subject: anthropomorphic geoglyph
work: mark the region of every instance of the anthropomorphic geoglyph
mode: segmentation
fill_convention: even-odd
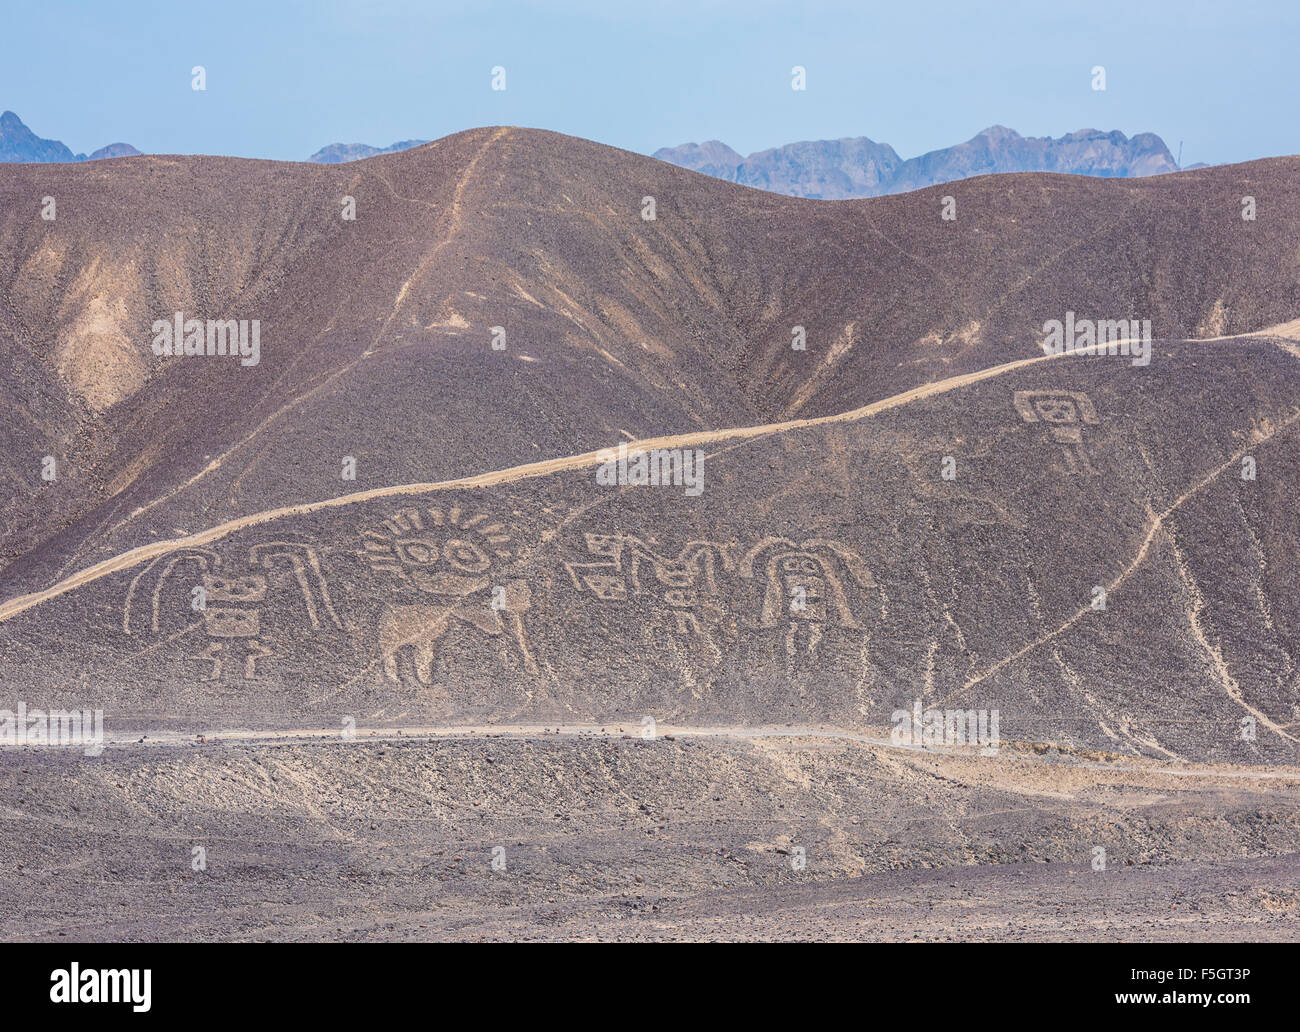
[[[1062,446],[1069,472],[1093,472],[1083,445],[1083,431],[1085,426],[1099,423],[1094,407],[1085,393],[1057,390],[1025,390],[1014,392],[1013,404],[1025,423],[1044,423],[1050,427],[1053,439]]]
[[[408,604],[389,604],[380,619],[379,644],[386,675],[393,681],[401,681],[399,657],[406,648],[412,651],[415,675],[421,684],[431,684],[439,643],[456,627],[466,627],[491,639],[503,638],[512,643],[526,671],[538,673],[522,617],[531,606],[529,587],[523,579],[504,579],[499,572],[515,558],[509,527],[485,514],[466,516],[458,505],[448,509],[406,507],[383,521],[381,529],[363,530],[361,555],[376,572],[388,574],[419,592],[426,601]]]
[[[639,538],[631,535],[586,533],[584,537],[588,552],[599,559],[586,563],[565,562],[566,569],[575,588],[606,602],[619,602],[635,596],[653,595],[662,602],[672,629],[681,635],[705,633],[700,619],[701,611],[717,598],[716,567],[731,568],[726,547],[709,541],[690,541],[674,556],[661,555]]]
[[[159,556],[131,581],[124,608],[122,629],[128,634],[162,635],[163,615],[161,609],[164,590],[173,579],[198,573],[198,581],[191,586],[190,607],[202,613],[201,624],[208,642],[200,652],[187,658],[211,665],[201,680],[220,681],[226,668],[238,669],[245,681],[257,677],[259,661],[276,655],[262,627],[262,612],[270,587],[268,573],[280,564],[287,567],[304,604],[310,626],[314,631],[329,626],[341,631],[344,627],[334,608],[315,548],[304,543],[278,541],[256,544],[249,550],[248,565],[254,572],[229,572],[216,552],[201,548],[187,548]]]
[[[739,572],[742,578],[762,580],[763,596],[759,624],[763,628],[784,628],[785,651],[792,659],[802,651],[809,655],[815,654],[827,628],[832,626],[861,630],[862,626],[845,590],[846,580],[863,588],[876,588],[876,582],[857,554],[837,542],[816,538],[797,543],[787,538],[767,537],[748,551],[740,563]]]

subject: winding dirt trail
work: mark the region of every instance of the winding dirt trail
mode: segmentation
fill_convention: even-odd
[[[100,578],[133,567],[172,551],[209,544],[240,530],[277,520],[384,498],[492,486],[576,469],[593,468],[605,460],[606,448],[581,454],[536,462],[443,482],[398,484],[250,514],[190,535],[151,543],[131,549],[72,574],[44,590],[23,595],[0,604],[0,622]],[[1065,355],[1045,355],[1021,360],[928,384],[841,414],[746,427],[694,432],[625,442],[630,450],[688,448],[710,443],[750,439],[802,428],[859,420],[908,403],[944,393],[1030,365],[1061,358]]]
[[[652,740],[711,738],[744,741],[836,741],[873,749],[880,748],[925,756],[1058,769],[1064,772],[1083,770],[1181,778],[1240,781],[1275,781],[1300,783],[1300,768],[1277,767],[1261,770],[1214,764],[1173,765],[1154,760],[1142,762],[1097,762],[1074,759],[1058,761],[1025,748],[1035,743],[1003,742],[997,753],[986,757],[973,748],[910,745],[896,743],[886,736],[828,726],[682,726],[658,724]],[[148,749],[209,748],[225,745],[291,746],[313,744],[346,747],[364,743],[454,741],[477,741],[498,738],[545,740],[565,738],[595,740],[642,739],[640,724],[608,722],[601,724],[563,724],[441,725],[398,727],[358,728],[346,735],[342,728],[311,728],[237,729],[204,733],[202,743],[190,732],[162,732],[141,737],[136,733],[116,738],[105,736],[104,749]],[[81,744],[43,747],[82,750]],[[27,746],[0,745],[0,749],[23,749]]]
[[[139,546],[78,571],[43,590],[16,597],[0,604],[0,622],[102,577],[145,563],[164,554],[184,548],[204,546],[238,531],[288,517],[299,516],[377,499],[492,486],[595,466],[606,460],[607,448],[570,456],[523,464],[499,470],[441,482],[392,485],[255,513],[220,524],[200,532]],[[965,387],[1012,371],[1073,356],[1064,352],[1017,360],[970,373],[932,382],[839,414],[744,427],[695,432],[623,442],[630,450],[683,449],[707,444],[751,439],[799,429],[858,421],[901,406]],[[1262,337],[1271,333],[1294,339],[1293,330],[1300,333],[1300,321],[1249,335]],[[1278,346],[1292,354],[1297,353],[1279,342]],[[1240,338],[1228,337],[1214,340],[1231,341]]]
[[[376,353],[379,344],[406,301],[412,284],[427,273],[439,255],[461,232],[463,225],[463,202],[466,189],[482,159],[489,149],[512,131],[507,127],[497,129],[478,149],[463,171],[454,188],[451,203],[447,210],[447,229],[402,284],[395,298],[392,310],[365,351],[354,360],[337,369],[308,390],[294,397],[268,416],[247,435],[210,461],[203,469],[169,491],[135,510],[109,530],[109,534],[192,486],[222,466],[224,460],[260,436],[271,425],[358,368],[364,361]],[[378,176],[399,201],[421,204],[439,210],[429,202],[414,198],[397,196],[387,178]]]

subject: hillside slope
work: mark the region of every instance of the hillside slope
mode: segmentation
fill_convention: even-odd
[[[17,593],[130,547],[266,509],[401,482],[434,482],[643,437],[838,413],[927,383],[1039,353],[1042,323],[1071,311],[1102,318],[1150,318],[1156,337],[1180,338],[1249,331],[1291,319],[1300,305],[1293,158],[1125,182],[1042,175],[984,177],[903,196],[829,204],[754,192],[586,141],[535,131],[484,128],[413,150],[337,167],[205,158],[135,157],[104,166],[6,166],[0,173],[0,350],[7,365],[2,480],[15,502],[5,513],[2,581]],[[255,367],[227,358],[155,358],[150,327],[180,311],[186,318],[259,320],[262,352]],[[1259,218],[1240,219],[1242,196],[1255,196]],[[940,218],[944,195],[956,197],[956,221]],[[44,196],[57,198],[57,219],[39,217]],[[791,349],[795,326],[805,328],[807,350]],[[355,198],[356,221],[342,219],[343,197]],[[47,455],[60,471],[53,482],[41,479]],[[355,459],[355,482],[341,479],[346,458]],[[655,220],[642,219],[645,197],[655,198]]]
[[[1300,345],[1287,335],[1205,342],[1161,342],[1149,368],[1100,357],[1039,357],[922,388],[838,417],[663,438],[640,447],[704,452],[702,489],[603,484],[596,475],[600,454],[579,455],[437,484],[409,483],[266,512],[126,553],[41,592],[0,605],[0,634],[14,697],[102,707],[125,726],[330,726],[340,714],[428,723],[639,720],[887,726],[900,707],[999,711],[1004,738],[1169,758],[1241,762],[1296,761],[1296,690],[1300,619],[1292,591],[1300,527],[1293,500],[1300,399]],[[81,648],[51,652],[47,628],[76,626]],[[194,612],[195,586],[206,585],[212,612]],[[1259,733],[1240,735],[1247,716]]]

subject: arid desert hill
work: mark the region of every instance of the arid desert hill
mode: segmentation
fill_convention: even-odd
[[[1296,158],[1119,182],[1033,174],[978,178],[906,195],[843,203],[776,197],[555,133],[486,128],[342,167],[158,156],[0,169],[0,316],[5,566],[0,572],[0,711],[103,712],[104,750],[0,742],[0,892],[3,939],[845,938],[1294,938],[1300,899],[1300,510],[1300,264]],[[1067,318],[1152,321],[1150,357],[1043,353],[1043,323]],[[154,355],[155,321],[259,320],[258,357]],[[648,455],[682,482],[650,485],[630,475]]]
[[[267,509],[403,482],[434,482],[593,449],[622,440],[836,414],[933,381],[1040,354],[1041,324],[1072,309],[1084,318],[1150,318],[1155,336],[1172,339],[1252,331],[1292,319],[1300,305],[1294,158],[1123,182],[1041,174],[983,177],[896,197],[829,203],[786,198],[729,185],[636,155],[549,132],[497,128],[468,131],[418,149],[336,167],[197,157],[139,157],[85,165],[19,165],[0,168],[0,341],[6,366],[1,481],[7,494],[0,582],[17,594],[126,549]],[[260,321],[260,361],[154,357],[151,325],[178,312],[186,318]],[[1242,220],[1242,197],[1254,197],[1259,217]],[[341,480],[344,458],[356,459],[356,481]],[[794,327],[804,327],[807,350],[791,349]],[[943,197],[955,199],[956,220],[942,220]],[[42,480],[47,455],[56,461],[57,480]],[[355,199],[355,222],[343,219],[345,197]],[[54,198],[54,220],[41,218],[45,198]]]
[[[1230,338],[1294,316],[1298,292],[1290,159],[1121,183],[1052,176],[988,177],[902,197],[830,204],[775,197],[555,134],[493,128],[341,169],[214,159],[133,158],[86,167],[20,166],[6,179],[7,461],[11,553],[0,617],[10,692],[105,708],[144,726],[219,720],[308,727],[341,711],[424,721],[569,719],[790,720],[881,726],[899,706],[960,700],[1002,712],[1004,735],[1166,756],[1244,761],[1291,755],[1296,745],[1294,427],[1300,403],[1290,329]],[[1156,339],[1149,366],[1118,356],[1042,355],[1041,323],[1065,315],[1151,319]],[[261,321],[259,362],[228,356],[155,357],[150,324],[173,314]],[[600,484],[596,449],[643,441],[706,464],[698,489]],[[816,597],[805,616],[787,611],[803,576]],[[77,649],[50,648],[50,627],[75,634]],[[37,195],[56,199],[56,219],[41,220]],[[212,593],[211,612],[191,606],[196,586]],[[956,221],[940,219],[943,196],[956,198]],[[1255,197],[1256,221],[1241,219],[1241,197]],[[56,480],[41,482],[43,456],[54,456]],[[792,326],[805,327],[807,349],[791,348]],[[1240,736],[1241,717],[1260,724],[1258,738]]]
[[[595,454],[542,462],[440,484],[404,484],[266,512],[133,550],[0,607],[0,636],[14,698],[42,698],[49,707],[101,706],[124,727],[332,727],[342,713],[417,725],[654,719],[681,723],[889,725],[894,711],[912,706],[1000,711],[1003,738],[1164,758],[1242,762],[1295,761],[1297,652],[1295,467],[1300,345],[1287,335],[1159,343],[1149,368],[1098,357],[1042,356],[942,382],[837,417],[665,438],[642,446],[704,454],[702,489],[601,484]],[[207,612],[192,609],[195,586],[207,588]],[[1259,734],[1243,737],[1241,719],[1251,718]],[[75,632],[76,649],[50,645]]]

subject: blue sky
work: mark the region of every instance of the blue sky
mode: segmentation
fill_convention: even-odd
[[[893,145],[904,158],[962,141],[990,124],[1005,124],[1027,135],[1057,135],[1083,127],[1158,132],[1185,162],[1228,162],[1299,151],[1296,108],[1300,95],[1298,0],[1220,3],[1169,0],[924,3],[770,2],[763,0],[594,0],[418,2],[411,0],[212,0],[208,2],[11,2],[6,4],[0,107],[15,110],[33,130],[83,153],[120,139],[149,152],[210,153],[300,160],[330,141],[388,143],[496,123],[548,128],[647,153],[661,146],[719,137],[743,153],[796,140],[864,135]],[[1091,68],[1100,63],[1108,73],[1105,93],[1091,89]],[[790,89],[792,66],[807,67],[807,91]],[[206,67],[207,91],[190,89],[190,68]],[[507,69],[507,90],[490,90],[491,68]]]

